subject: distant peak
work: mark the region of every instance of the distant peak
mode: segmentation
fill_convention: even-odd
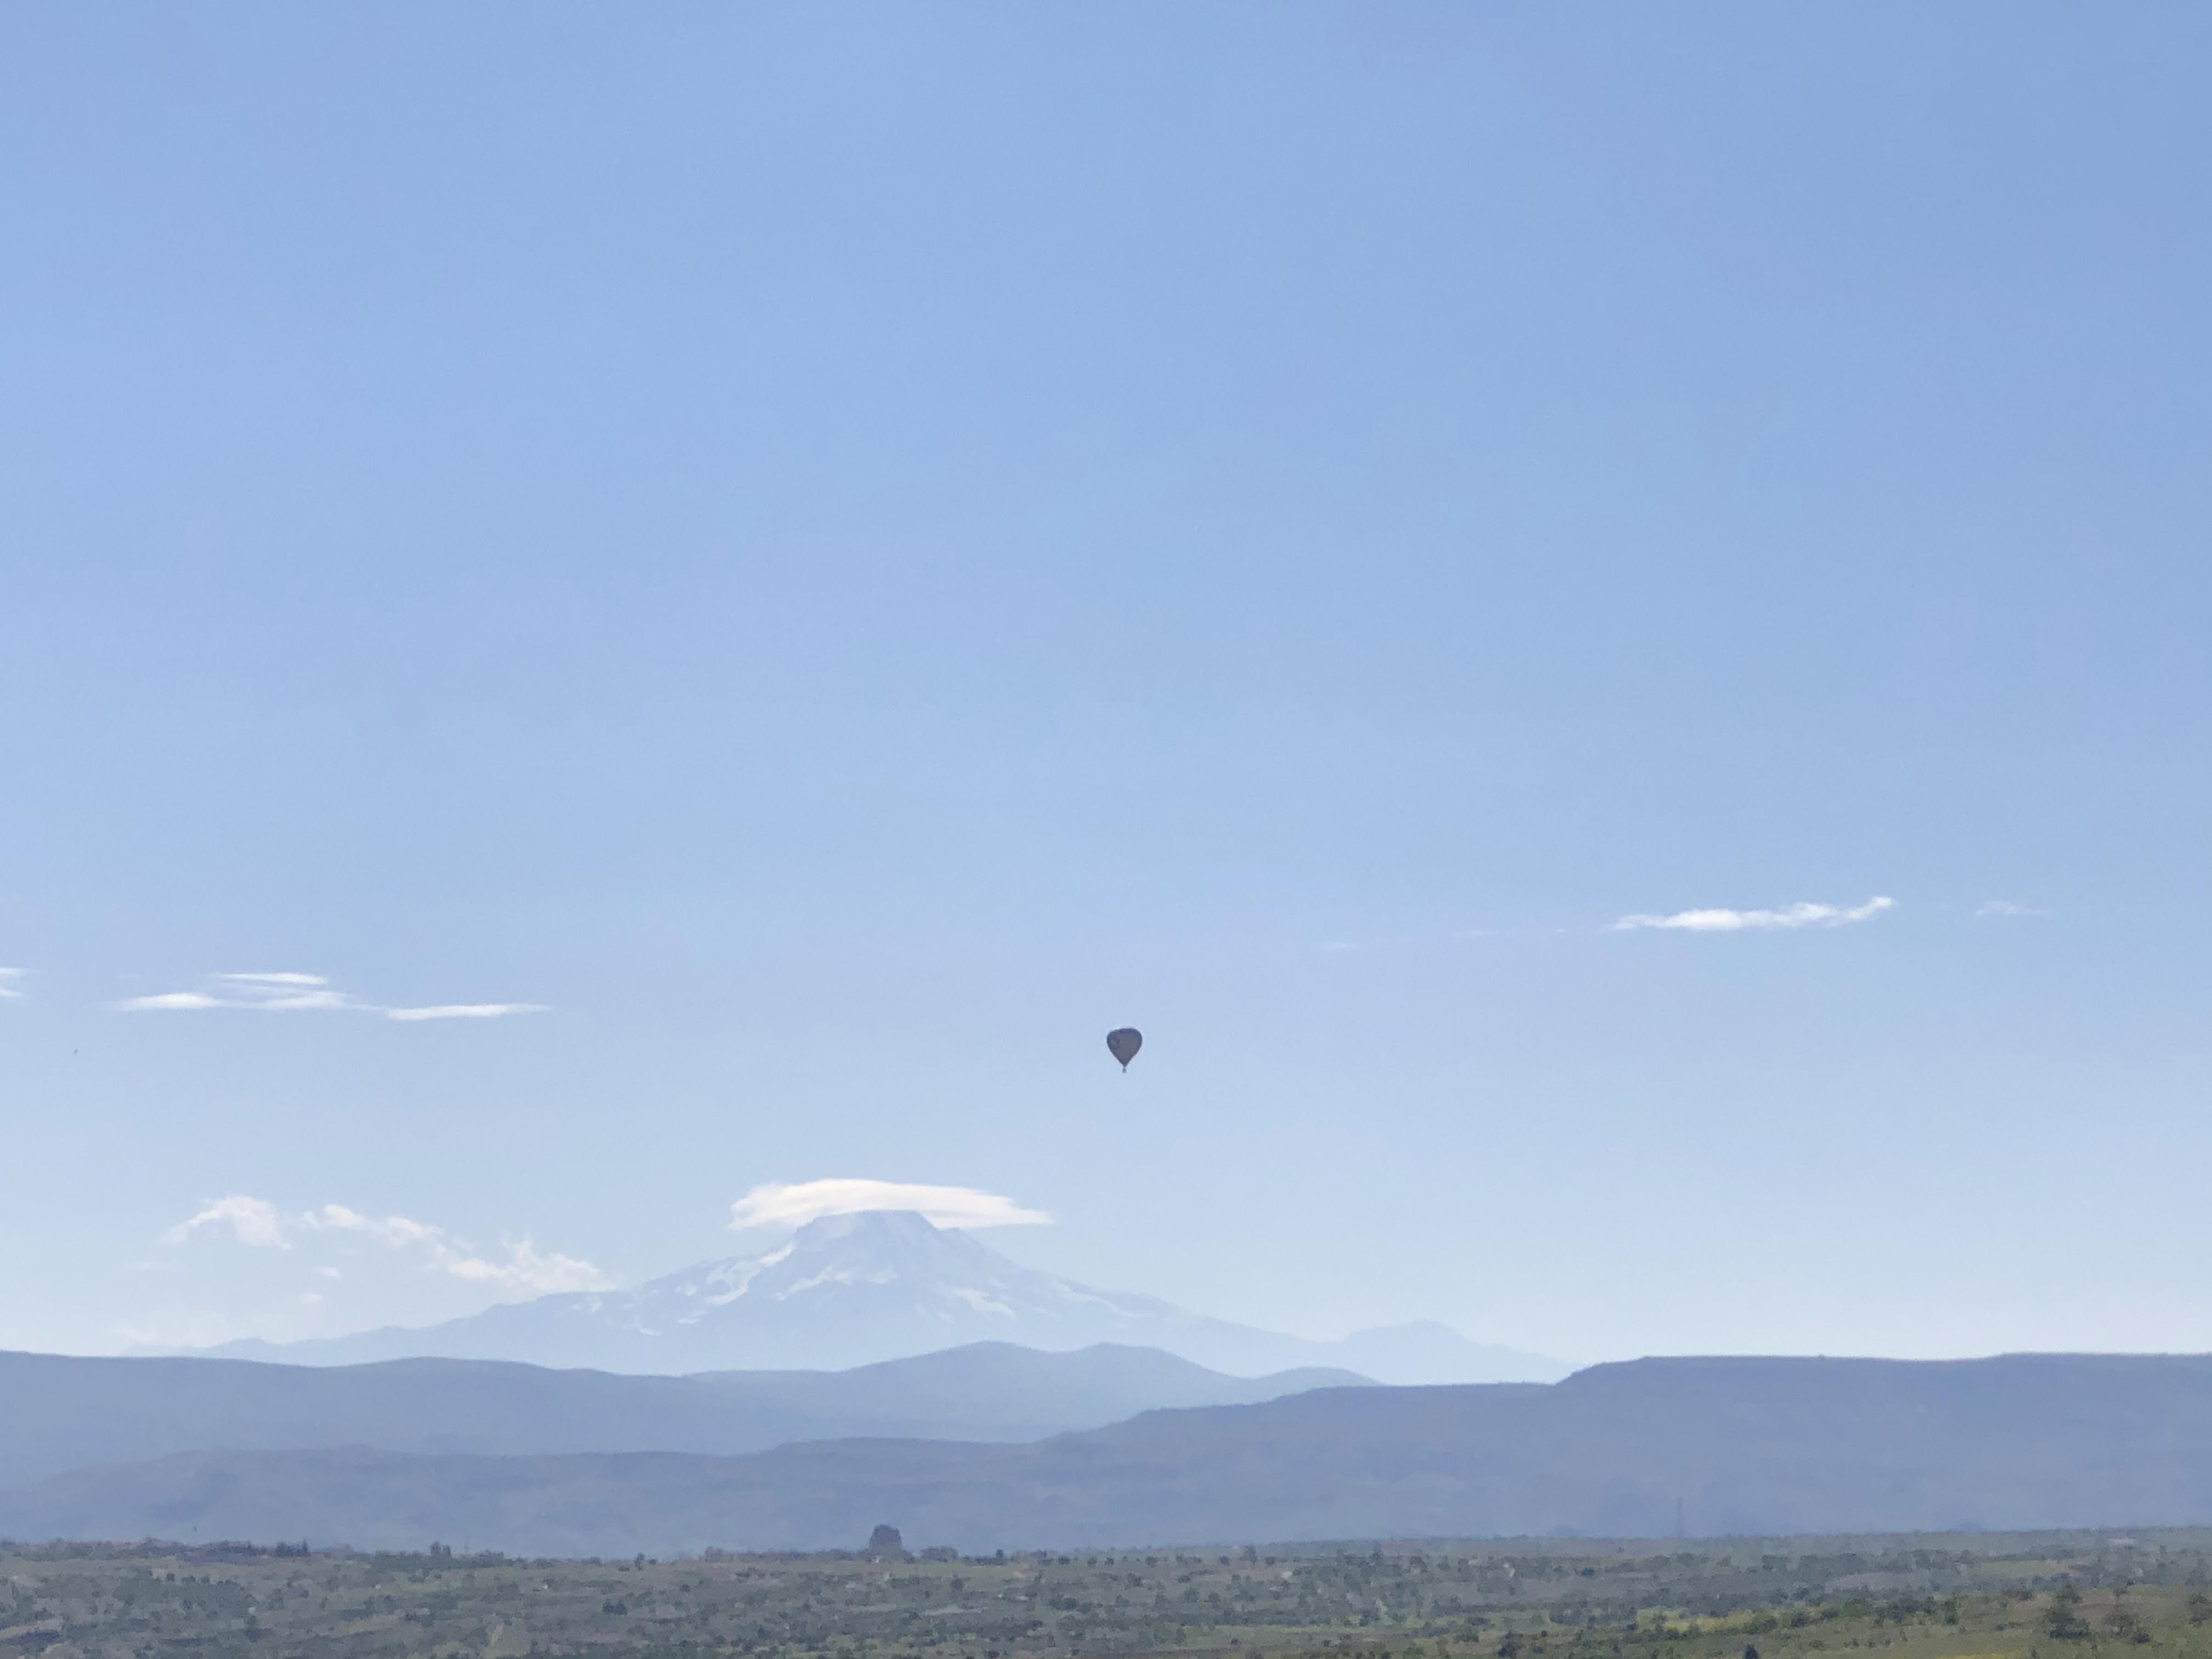
[[[867,1236],[902,1238],[912,1238],[933,1236],[944,1231],[921,1213],[909,1210],[870,1210],[818,1218],[799,1226],[793,1236],[799,1242],[823,1241]]]

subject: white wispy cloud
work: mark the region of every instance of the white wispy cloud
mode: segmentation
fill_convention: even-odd
[[[207,988],[173,991],[125,999],[114,1006],[126,1011],[245,1009],[267,1012],[325,1011],[362,1006],[345,994],[331,988],[326,976],[301,972],[218,973],[207,976]]]
[[[390,1007],[379,1010],[387,1018],[402,1021],[418,1021],[459,1018],[483,1019],[500,1018],[513,1014],[544,1012],[546,1005],[514,1002],[509,1003],[461,1004],[409,1007]]]
[[[1050,1223],[1048,1213],[1021,1207],[1010,1198],[970,1188],[898,1182],[847,1177],[792,1183],[769,1182],[756,1186],[732,1205],[731,1230],[763,1226],[796,1226],[823,1217],[878,1211],[917,1212],[938,1226],[964,1228]]]
[[[207,994],[197,992],[172,992],[126,999],[118,1003],[115,1006],[126,1011],[174,1010],[209,1009],[227,1006],[220,1000]]]
[[[314,990],[270,995],[248,1005],[266,1011],[320,1011],[361,1008],[364,1006],[345,994],[331,990]]]
[[[587,1261],[539,1249],[529,1236],[502,1243],[503,1256],[488,1255],[439,1225],[398,1214],[373,1216],[335,1202],[289,1213],[266,1200],[246,1194],[231,1194],[214,1200],[163,1235],[167,1243],[181,1244],[202,1231],[228,1231],[239,1244],[288,1251],[315,1235],[350,1235],[415,1255],[427,1269],[472,1283],[532,1294],[612,1289],[614,1279]],[[336,1267],[320,1267],[313,1270],[317,1276],[335,1280],[342,1276]]]
[[[209,988],[175,991],[124,999],[113,1006],[126,1012],[240,1009],[264,1012],[356,1012],[404,1022],[456,1018],[486,1019],[544,1011],[546,1005],[524,1002],[492,1002],[397,1007],[372,1002],[331,987],[326,975],[296,971],[221,972],[209,976]]]
[[[209,1202],[199,1212],[168,1231],[164,1240],[173,1244],[181,1243],[196,1232],[206,1229],[228,1229],[240,1243],[259,1248],[290,1249],[285,1235],[286,1221],[272,1203],[245,1194],[231,1194]]]
[[[319,1208],[301,1212],[296,1218],[296,1225],[305,1230],[351,1232],[364,1235],[396,1248],[436,1244],[445,1237],[444,1231],[435,1225],[401,1215],[370,1217],[338,1204],[326,1204]]]
[[[227,990],[227,1000],[218,1000],[216,1006],[246,1006],[267,1011],[313,1011],[352,1008],[364,1006],[348,994],[331,988],[327,976],[303,972],[281,971],[247,973],[221,973],[212,977]]]
[[[12,982],[23,977],[26,970],[14,967],[0,967],[0,1000],[20,998],[23,993]]]
[[[456,1278],[537,1295],[601,1291],[613,1288],[613,1279],[588,1261],[538,1249],[527,1235],[506,1244],[506,1260],[495,1262],[471,1255],[454,1255],[441,1262],[444,1270]]]
[[[1992,899],[1979,905],[1974,913],[1977,917],[1997,917],[2017,918],[2047,916],[2050,913],[2046,910],[2008,900]]]
[[[1613,931],[1656,929],[1717,933],[1759,930],[1782,930],[1818,927],[1836,927],[1862,922],[1894,907],[1893,898],[1878,896],[1852,908],[1804,901],[1778,908],[1700,908],[1674,913],[1626,915],[1610,925]]]

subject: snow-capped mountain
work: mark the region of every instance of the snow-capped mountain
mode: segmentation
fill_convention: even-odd
[[[1551,1380],[1569,1368],[1539,1357],[1469,1342],[1438,1325],[1400,1326],[1320,1343],[1202,1317],[1149,1297],[1102,1291],[1016,1263],[961,1230],[941,1229],[913,1212],[875,1212],[816,1219],[775,1249],[699,1265],[626,1291],[556,1294],[418,1329],[392,1328],[290,1344],[232,1343],[215,1354],[323,1364],[422,1356],[508,1360],[626,1372],[673,1373],[721,1370],[841,1369],[988,1340],[1062,1351],[1103,1342],[1156,1347],[1231,1375],[1253,1376],[1299,1366],[1334,1365],[1390,1382]]]

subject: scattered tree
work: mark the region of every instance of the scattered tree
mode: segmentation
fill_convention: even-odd
[[[2077,1587],[2069,1581],[2062,1583],[2053,1593],[2045,1616],[2045,1632],[2052,1638],[2067,1640],[2083,1639],[2090,1634],[2089,1627],[2080,1613],[2081,1594]]]

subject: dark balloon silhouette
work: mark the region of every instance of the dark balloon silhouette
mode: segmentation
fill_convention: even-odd
[[[1107,1035],[1106,1041],[1109,1052],[1119,1062],[1125,1073],[1131,1060],[1135,1057],[1142,1044],[1142,1036],[1136,1029],[1125,1027],[1114,1030]]]

